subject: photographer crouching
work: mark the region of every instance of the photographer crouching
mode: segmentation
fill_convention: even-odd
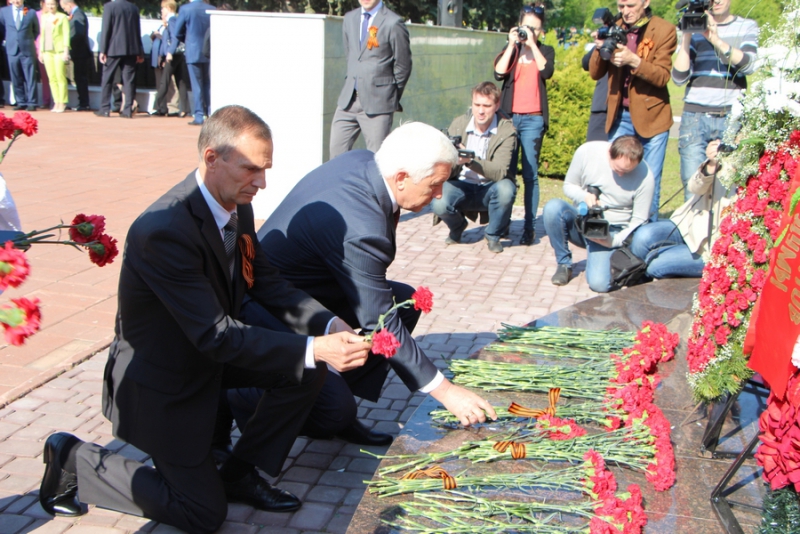
[[[654,187],[653,174],[643,160],[644,150],[640,141],[634,136],[623,136],[611,141],[591,141],[580,146],[573,157],[564,182],[564,193],[574,204],[555,198],[545,205],[543,216],[546,232],[554,249],[558,266],[552,280],[553,285],[567,285],[572,274],[572,256],[568,243],[587,249],[586,277],[591,290],[604,294],[612,289],[611,256],[614,248],[620,247],[634,230],[647,220],[650,212]],[[608,224],[607,237],[600,237],[599,210],[591,208],[602,208],[602,217]],[[595,220],[588,221],[578,212],[584,210],[584,202],[586,215]]]
[[[736,192],[727,190],[717,179],[721,167],[717,159],[718,152],[730,150],[728,146],[720,144],[720,140],[713,140],[706,147],[706,159],[689,179],[686,187],[693,196],[672,214],[670,219],[660,220],[643,226],[633,237],[631,248],[633,254],[647,263],[647,275],[651,278],[700,277],[710,250],[710,244],[718,237],[720,216],[724,209],[732,203],[731,196]]]

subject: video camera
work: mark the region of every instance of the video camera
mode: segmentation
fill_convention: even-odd
[[[681,0],[675,5],[675,9],[683,13],[679,22],[679,27],[682,32],[689,33],[701,33],[706,31],[707,27],[707,16],[706,12],[711,8],[711,0]]]
[[[609,236],[609,222],[603,218],[603,214],[605,208],[598,206],[589,207],[585,202],[581,202],[578,206],[578,217],[576,221],[576,226],[579,232],[587,238],[598,239],[607,239]],[[592,186],[587,188],[587,192],[591,193],[599,198],[601,192],[599,188]]]
[[[627,38],[628,30],[615,24],[619,17],[614,17],[608,8],[599,8],[593,13],[592,21],[596,24],[601,26],[597,32],[597,40],[603,40],[603,43],[598,50],[601,58],[607,61],[611,58],[618,44],[626,44]]]

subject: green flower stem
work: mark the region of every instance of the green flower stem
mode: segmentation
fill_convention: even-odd
[[[489,345],[485,350],[497,352],[512,352],[545,356],[595,360],[608,358],[609,354],[621,352],[624,348],[632,346],[635,340],[635,333],[618,330],[602,331],[547,326],[543,327],[522,327],[503,324],[503,329],[498,332],[499,342]]]
[[[379,331],[384,328],[384,322],[386,317],[393,312],[399,309],[414,305],[415,301],[413,299],[409,299],[400,303],[396,303],[388,310],[383,314],[379,316],[377,324],[373,331],[365,336],[365,341],[369,342],[375,334]]]
[[[524,473],[502,474],[496,474],[481,476],[464,476],[464,472],[454,475],[459,488],[469,487],[473,489],[517,489],[524,490],[535,488],[579,492],[584,492],[584,486],[581,480],[585,475],[583,465],[578,465],[559,470],[544,470]],[[403,494],[439,490],[443,489],[443,483],[441,479],[398,479],[383,477],[374,481],[366,481],[369,491],[376,494],[381,498]]]
[[[22,131],[20,130],[16,130],[11,140],[7,146],[2,152],[0,155],[0,163],[2,163],[8,152],[18,137],[21,135]]]
[[[554,365],[516,364],[478,360],[452,360],[449,367],[455,374],[454,381],[464,386],[490,390],[532,391],[546,393],[552,388],[560,387],[562,397],[580,397],[598,400],[603,400],[606,396],[608,387],[615,387],[608,382],[616,375],[615,363],[609,358],[605,360],[591,361],[578,365],[568,365],[564,366]]]
[[[610,417],[615,416],[625,421],[626,413],[618,406],[611,406],[608,402],[591,400],[581,403],[565,403],[559,402],[556,406],[556,417],[566,419],[574,419],[578,424],[595,423],[603,426],[607,426],[606,420]],[[494,424],[518,421],[528,427],[533,427],[536,423],[536,419],[523,417],[509,413],[507,407],[494,407],[498,419],[487,424]],[[429,412],[432,422],[439,426],[456,426],[460,424],[459,419],[446,410],[435,410]],[[621,407],[621,401],[617,402]],[[527,408],[534,408],[532,405]]]

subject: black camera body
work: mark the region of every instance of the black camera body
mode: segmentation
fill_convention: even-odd
[[[711,8],[711,0],[682,0],[676,5],[676,9],[683,12],[679,24],[679,29],[685,33],[701,33],[707,31],[707,16],[706,12]]]
[[[607,239],[610,235],[609,230],[610,224],[603,216],[605,208],[597,205],[590,207],[581,202],[578,208],[578,216],[576,220],[576,226],[579,232],[586,238],[599,239]],[[594,186],[587,187],[587,192],[594,194],[598,199],[601,193],[600,189]]]
[[[603,40],[603,43],[598,50],[601,58],[607,61],[611,58],[618,45],[627,43],[627,38],[628,30],[623,27],[615,25],[618,18],[613,16],[608,8],[598,8],[593,15],[592,19],[595,24],[602,25],[597,32],[597,36],[598,40]]]
[[[460,146],[462,142],[462,136],[448,136],[449,139],[456,149],[460,149]]]

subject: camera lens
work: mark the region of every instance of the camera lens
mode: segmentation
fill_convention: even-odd
[[[518,34],[520,41],[526,41],[528,38],[528,33],[523,29],[521,27],[518,31]]]

